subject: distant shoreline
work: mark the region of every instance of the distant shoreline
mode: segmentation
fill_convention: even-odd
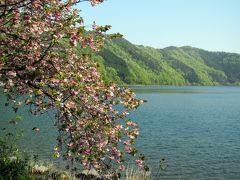
[[[148,87],[152,86],[156,86],[169,87],[240,87],[240,85],[236,85],[232,84],[228,85],[157,85],[159,84],[145,85],[140,84],[138,85],[120,85],[118,86],[125,87],[139,87],[148,86]]]

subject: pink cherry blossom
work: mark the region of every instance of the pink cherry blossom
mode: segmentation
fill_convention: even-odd
[[[9,76],[15,77],[16,76],[16,72],[14,71],[8,71],[6,75]]]
[[[79,165],[86,169],[90,169],[94,167],[99,173],[103,172],[110,171],[109,166],[117,172],[125,170],[124,161],[124,153],[134,155],[134,141],[139,134],[138,125],[127,118],[129,111],[138,107],[143,101],[137,99],[135,94],[129,89],[125,87],[120,87],[113,83],[108,83],[103,81],[97,64],[90,54],[100,51],[104,44],[106,38],[104,29],[109,29],[109,27],[102,27],[94,23],[91,31],[87,31],[84,26],[80,11],[75,9],[77,0],[59,0],[55,1],[43,0],[36,0],[29,2],[12,0],[3,2],[7,7],[0,17],[0,39],[1,45],[0,54],[3,61],[0,62],[0,73],[1,81],[4,86],[4,93],[8,94],[9,100],[15,109],[20,107],[23,103],[16,99],[21,96],[25,105],[28,105],[30,112],[37,115],[49,112],[55,113],[55,125],[59,132],[54,153],[55,157],[61,157],[65,160],[72,162],[72,170]],[[95,6],[104,0],[90,0],[91,5]],[[85,50],[92,53],[86,54],[80,53]],[[143,161],[136,161],[137,164],[144,165]],[[121,107],[121,111],[115,107]],[[108,166],[105,162],[109,162]]]

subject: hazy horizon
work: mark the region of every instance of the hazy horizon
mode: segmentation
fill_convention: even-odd
[[[240,26],[239,22],[240,12],[240,1],[236,0],[205,0],[199,1],[187,0],[183,2],[175,0],[164,1],[154,0],[149,0],[147,4],[145,1],[130,0],[132,1],[122,0],[109,0],[93,8],[87,3],[80,3],[77,7],[83,11],[79,14],[85,19],[85,25],[90,27],[92,22],[94,21],[98,24],[103,25],[108,24],[112,26],[111,33],[115,32],[119,32],[124,35],[125,38],[134,44],[148,46],[161,49],[170,46],[175,46],[179,47],[184,46],[190,46],[210,51],[220,51],[236,53],[240,54]]]

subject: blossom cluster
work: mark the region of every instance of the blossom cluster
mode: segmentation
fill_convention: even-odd
[[[87,32],[84,27],[82,18],[79,14],[79,11],[72,7],[78,2],[71,0],[56,0],[52,1],[46,0],[7,0],[0,4],[0,53],[1,57],[0,64],[0,74],[1,80],[4,85],[4,90],[15,111],[24,103],[30,106],[31,113],[40,114],[49,111],[57,112],[55,113],[56,120],[55,124],[58,128],[59,134],[56,147],[54,149],[56,158],[62,156],[64,159],[69,160],[73,163],[79,163],[86,169],[94,168],[100,172],[103,172],[110,167],[118,167],[119,170],[125,170],[124,163],[124,153],[135,155],[137,150],[133,147],[134,139],[139,135],[138,125],[127,118],[127,115],[130,110],[138,107],[143,101],[136,99],[135,94],[129,89],[124,87],[120,87],[113,83],[107,83],[102,80],[99,72],[97,63],[92,60],[91,54],[79,53],[76,51],[76,47],[82,50],[86,49],[94,51],[99,51],[103,45],[104,37],[103,33],[111,27],[107,26],[98,26],[94,23],[92,32]],[[102,0],[91,0],[90,2],[93,6],[104,1]],[[23,95],[27,98],[23,101],[17,101],[19,95]],[[144,166],[140,159],[135,162],[140,166]],[[119,147],[124,146],[123,150]]]

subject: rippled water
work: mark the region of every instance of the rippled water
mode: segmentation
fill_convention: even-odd
[[[141,125],[141,134],[137,142],[137,146],[146,156],[153,172],[156,172],[158,167],[160,158],[164,158],[166,169],[161,172],[162,179],[240,179],[240,87],[178,87],[141,86],[137,87],[133,87],[138,97],[145,99],[149,101],[130,115]],[[24,120],[21,125],[26,131],[25,141],[21,144],[27,148],[31,147],[31,150],[38,153],[42,159],[47,159],[52,156],[49,150],[53,148],[55,141],[55,131],[52,127],[53,119],[50,115],[45,115],[37,118],[25,113],[23,109],[21,113],[24,115]],[[0,126],[6,126],[6,120],[14,116],[4,105],[4,99],[1,94],[0,99]],[[37,133],[32,132],[31,128],[24,128],[25,127],[34,127],[36,126],[40,127],[41,133]]]
[[[168,166],[163,173],[162,177],[170,178],[191,179],[240,179],[240,87],[165,87],[161,88],[157,87],[138,87],[136,91],[138,96],[148,100],[134,115],[141,125],[142,132],[139,141],[139,146],[149,158],[152,166],[157,168],[159,159],[164,157]]]

